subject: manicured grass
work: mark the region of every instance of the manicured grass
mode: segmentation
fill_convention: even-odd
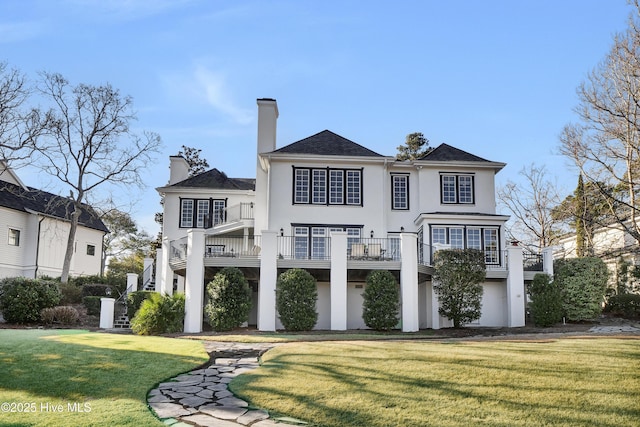
[[[543,426],[637,426],[640,419],[640,340],[615,338],[565,339],[530,341],[496,341],[392,342],[388,341],[360,342],[294,343],[281,345],[265,354],[261,368],[236,378],[231,384],[232,390],[256,406],[324,426]]]
[[[149,411],[146,404],[146,393],[156,384],[172,376],[195,368],[209,359],[200,342],[155,337],[59,330],[0,330],[0,404],[4,404],[0,413],[0,426],[163,426]]]
[[[320,341],[358,341],[381,340],[403,340],[431,338],[436,336],[430,330],[426,330],[413,333],[387,332],[381,332],[370,330],[365,330],[356,332],[339,332],[333,331],[329,332],[325,331],[313,332],[257,332],[241,334],[227,333],[217,333],[210,335],[182,336],[181,338],[205,341],[231,342],[254,343],[276,343],[297,342]]]

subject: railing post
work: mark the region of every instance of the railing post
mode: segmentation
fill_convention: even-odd
[[[169,260],[171,256],[171,244],[168,238],[164,237],[162,244],[162,275],[160,285],[160,293],[163,295],[167,295],[171,296],[173,293],[173,271],[170,265]]]
[[[132,292],[136,292],[138,289],[137,290],[138,284],[138,274],[134,273],[127,273],[127,286],[126,293],[128,294]]]

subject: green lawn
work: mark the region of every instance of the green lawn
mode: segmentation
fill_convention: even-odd
[[[262,368],[236,378],[231,384],[232,390],[256,406],[324,426],[527,426],[638,426],[640,413],[640,339],[590,338],[529,341],[500,341],[398,342],[384,341],[358,342],[294,343],[282,345],[264,354]]]
[[[0,426],[163,426],[149,411],[146,404],[146,393],[156,384],[179,373],[193,369],[209,359],[200,342],[165,338],[58,330],[0,330]]]

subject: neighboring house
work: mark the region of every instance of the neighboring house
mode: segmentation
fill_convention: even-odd
[[[65,198],[43,191],[25,186],[12,169],[0,160],[0,278],[20,276],[32,278],[44,276],[57,277],[61,275],[70,225],[67,211],[70,201]],[[80,217],[80,223],[78,227],[70,271],[71,276],[100,274],[103,237],[109,231],[89,206],[85,206]]]
[[[279,148],[276,143],[277,103],[272,99],[259,99],[256,179],[233,179],[215,169],[188,179],[188,163],[181,157],[171,157],[169,184],[157,189],[164,197],[163,245],[158,254],[156,288],[162,292],[184,291],[187,299],[186,332],[200,332],[202,321],[203,289],[219,269],[229,266],[240,267],[252,286],[255,305],[248,322],[263,330],[281,329],[275,308],[276,275],[289,268],[304,268],[315,277],[318,284],[317,329],[340,330],[366,328],[362,316],[363,291],[368,273],[379,269],[392,271],[401,285],[401,322],[403,331],[450,326],[450,321],[438,315],[438,299],[433,289],[431,260],[435,249],[443,247],[480,249],[484,252],[488,270],[484,290],[482,317],[477,324],[484,326],[523,326],[525,310],[522,248],[506,244],[504,226],[509,217],[496,213],[495,176],[506,164],[484,159],[446,144],[440,145],[421,158],[413,161],[397,161],[393,156],[385,156],[327,130]]]
[[[616,280],[621,260],[635,266],[640,265],[640,247],[637,241],[619,224],[613,224],[608,227],[603,227],[596,230],[591,240],[591,247],[589,251],[591,255],[602,259],[607,265],[611,273],[610,281],[613,285]],[[577,256],[576,243],[577,239],[575,233],[570,233],[560,239],[553,249],[553,259],[572,258]]]

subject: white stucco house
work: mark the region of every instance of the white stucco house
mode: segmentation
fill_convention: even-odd
[[[67,208],[69,203],[67,199],[48,192],[26,186],[12,169],[4,162],[0,161],[0,278],[21,276],[31,278],[44,276],[59,277],[61,274],[70,225],[69,225]],[[80,224],[77,231],[70,271],[70,276],[89,275],[97,275],[101,273],[101,263],[104,235],[109,231],[90,206],[86,205],[80,217]]]
[[[170,157],[170,176],[168,184],[157,189],[164,197],[163,244],[157,255],[156,289],[169,295],[175,289],[186,292],[185,332],[201,332],[203,317],[204,287],[221,267],[232,266],[240,268],[253,286],[254,306],[249,322],[265,332],[281,328],[275,306],[275,290],[278,273],[294,267],[307,269],[318,282],[317,329],[340,330],[366,328],[361,316],[366,274],[377,269],[390,270],[397,278],[401,287],[401,323],[403,331],[450,326],[450,322],[438,314],[438,299],[433,289],[431,260],[434,250],[440,247],[476,248],[484,251],[488,270],[484,290],[482,315],[477,325],[523,327],[525,320],[524,270],[522,248],[506,243],[504,226],[509,217],[496,213],[495,176],[506,164],[487,160],[445,144],[438,146],[422,158],[411,161],[398,161],[392,156],[381,155],[328,129],[286,146],[276,140],[276,126],[279,110],[274,99],[258,99],[258,124],[255,178],[230,178],[216,168],[188,179],[188,164],[182,157]]]

